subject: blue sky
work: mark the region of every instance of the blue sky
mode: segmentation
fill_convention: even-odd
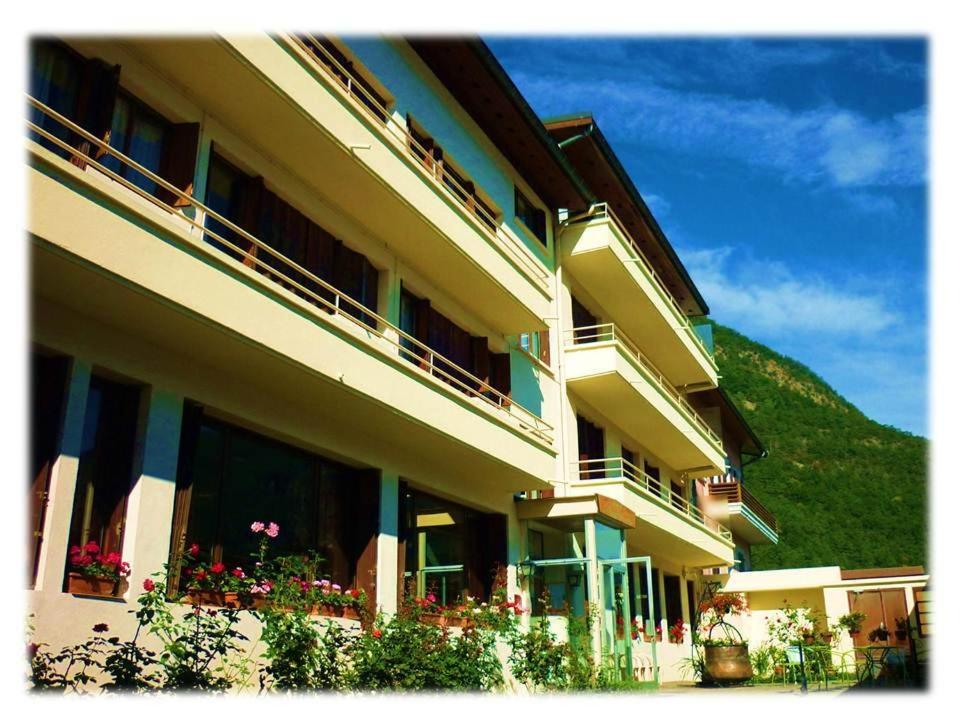
[[[678,252],[707,301],[713,318],[806,364],[874,420],[927,436],[927,46],[923,40],[820,39],[540,38],[487,37],[486,42],[541,117],[590,110]]]

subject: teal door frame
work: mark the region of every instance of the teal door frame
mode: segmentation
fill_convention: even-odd
[[[652,578],[652,562],[650,556],[634,556],[622,558],[602,560],[598,561],[602,581],[604,585],[604,595],[606,599],[608,582],[610,593],[616,593],[616,586],[613,577],[615,566],[623,566],[623,580],[629,588],[629,578],[630,566],[644,564],[647,591],[647,611],[644,623],[644,631],[651,631],[651,651],[653,667],[654,682],[659,685],[659,669],[657,659],[657,643],[652,621],[654,616],[653,607]],[[632,678],[633,669],[632,656],[632,619],[629,615],[630,602],[621,602],[621,614],[624,630],[624,643],[629,650],[625,654],[626,666],[628,677]],[[616,620],[612,629],[614,658],[615,666],[617,662],[616,649]],[[615,609],[615,595],[610,595],[611,600]],[[639,588],[636,588],[635,599],[639,597]]]

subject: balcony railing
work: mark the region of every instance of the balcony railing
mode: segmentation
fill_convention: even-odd
[[[547,444],[552,444],[553,427],[537,415],[464,369],[279,252],[238,225],[181,190],[46,105],[27,95],[29,105],[49,117],[98,151],[89,155],[27,119],[28,130],[77,159],[89,168],[93,168],[131,192],[200,233],[208,241],[212,239],[243,259],[237,263],[249,266],[277,283],[279,290],[301,298],[322,309],[314,315],[326,324],[336,326],[335,316],[359,328],[361,339],[381,352],[387,351],[411,362],[416,371],[436,378],[494,411],[496,417]],[[120,163],[145,177],[175,197],[176,208],[165,203],[99,162],[94,156],[102,154],[115,157]],[[230,240],[205,225],[206,217],[214,219],[238,237]],[[264,253],[273,259],[269,262],[263,260]],[[249,248],[238,244],[240,237]],[[306,282],[320,291],[307,287]]]
[[[589,221],[598,218],[607,218],[616,226],[626,241],[628,247],[645,272],[655,284],[663,298],[671,307],[676,320],[680,323],[680,327],[703,352],[715,369],[717,368],[715,360],[703,340],[696,332],[691,322],[675,298],[631,235],[618,217],[606,202],[593,205],[586,213],[570,218],[566,223],[571,224]]]
[[[665,377],[649,359],[612,323],[580,327],[565,331],[564,346],[573,347],[593,343],[611,342],[619,345],[636,361],[642,373],[667,396],[668,400],[716,446],[722,448],[721,439],[681,394]]]
[[[775,516],[739,482],[733,480],[732,482],[712,483],[707,484],[710,496],[725,499],[727,503],[740,503],[749,509],[770,528],[779,534],[779,527]]]
[[[608,458],[582,460],[572,464],[576,482],[583,482],[626,479],[634,487],[639,489],[660,505],[689,518],[728,540],[733,538],[730,530],[706,514],[686,499],[672,491],[669,480],[661,481],[650,476],[643,470],[624,458],[614,457]]]
[[[354,71],[344,66],[312,34],[298,35],[284,35],[287,40],[300,50],[303,57],[313,70],[329,80],[347,96],[357,108],[373,121],[376,127],[388,137],[401,143],[409,154],[414,158],[423,178],[478,219],[477,227],[507,253],[522,272],[544,289],[549,288],[549,274],[540,262],[518,241],[503,231],[498,220],[481,203],[475,202],[473,196],[443,164],[434,162],[428,165],[422,159],[430,156],[430,152],[414,137],[406,126],[399,123],[382,103],[361,84],[354,79]],[[334,72],[331,67],[319,61],[314,53],[318,53],[340,73]]]

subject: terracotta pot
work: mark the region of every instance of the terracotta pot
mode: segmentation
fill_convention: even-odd
[[[733,645],[731,646],[705,646],[705,674],[713,681],[725,683],[744,682],[750,679],[753,674],[747,645]]]
[[[441,627],[445,626],[445,618],[438,613],[421,613],[419,617],[420,622],[431,625],[435,625]]]
[[[357,608],[353,607],[343,607],[341,615],[346,619],[359,620],[360,618],[359,612]]]
[[[199,590],[192,590],[184,597],[184,601],[190,604],[194,604],[230,608],[239,608],[240,604],[238,593],[233,591],[224,591],[208,589],[201,589]]]
[[[119,597],[121,580],[113,578],[103,578],[88,576],[74,572],[68,573],[67,592],[71,594],[95,597]]]
[[[824,642],[829,644],[833,639],[833,633],[831,632],[826,632],[821,635],[821,638]]]

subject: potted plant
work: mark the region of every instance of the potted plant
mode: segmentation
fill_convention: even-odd
[[[753,673],[748,647],[741,634],[726,618],[744,613],[747,608],[743,594],[719,593],[712,598],[703,602],[700,607],[701,623],[705,624],[707,630],[700,643],[704,646],[704,679],[725,683],[744,682],[750,679]],[[715,635],[717,630],[721,631],[721,635]]]
[[[239,594],[250,587],[251,581],[240,567],[229,570],[225,564],[219,561],[208,565],[199,561],[200,547],[197,543],[192,543],[185,554],[182,573],[185,592],[182,601],[195,605],[207,605],[232,608],[240,607]]]
[[[67,591],[72,594],[96,597],[118,597],[125,589],[125,579],[130,573],[130,565],[122,560],[117,552],[102,553],[99,544],[93,540],[82,546],[74,546],[70,548],[69,555],[70,570],[67,579]]]
[[[879,626],[873,630],[868,635],[868,639],[872,642],[886,642],[889,638],[889,632],[882,621]]]
[[[900,617],[895,619],[896,626],[895,635],[898,640],[902,641],[907,639],[909,632],[909,624],[907,619],[903,617]]]
[[[836,626],[839,630],[846,630],[854,642],[861,632],[863,623],[866,618],[865,614],[860,612],[853,612],[839,617]]]

